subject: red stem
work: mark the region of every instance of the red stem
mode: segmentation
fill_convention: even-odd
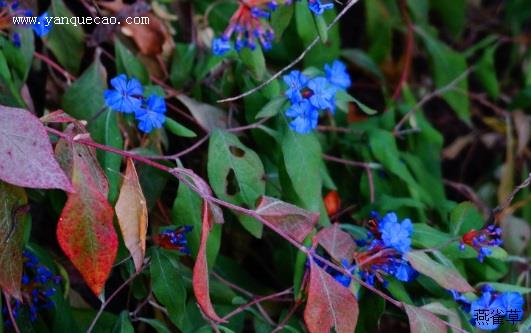
[[[48,57],[40,53],[35,51],[34,54],[35,57],[41,60],[56,70],[64,76],[68,81],[72,81],[76,80],[76,77],[71,74],[63,68],[58,64]]]
[[[223,321],[226,321],[237,314],[242,312],[246,309],[254,305],[255,304],[263,302],[269,300],[275,299],[288,294],[292,293],[293,289],[294,288],[289,288],[287,289],[270,295],[264,296],[259,297],[247,303],[240,306],[222,318]]]
[[[4,291],[5,302],[7,307],[10,320],[16,333],[20,333],[20,331],[17,325],[16,321],[14,317],[13,312],[11,305],[10,296],[6,293]]]
[[[406,45],[405,56],[405,60],[403,70],[398,84],[393,94],[392,99],[395,100],[400,97],[403,85],[407,82],[411,68],[411,64],[413,56],[414,44],[414,29],[413,24],[409,16],[405,1],[400,1],[400,9],[406,23],[407,27]]]

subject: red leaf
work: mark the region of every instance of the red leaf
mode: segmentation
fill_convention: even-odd
[[[41,123],[72,123],[79,122],[79,121],[67,114],[62,110],[57,110],[48,114],[47,114],[40,118]]]
[[[97,295],[101,294],[105,283],[109,275],[116,256],[118,245],[118,239],[114,229],[113,222],[114,212],[98,184],[93,177],[92,172],[96,166],[89,166],[85,160],[79,154],[73,154],[72,181],[76,192],[70,194],[61,214],[57,228],[57,237],[61,248],[79,271],[92,291]]]
[[[313,229],[319,218],[319,213],[311,212],[290,204],[271,197],[263,196],[259,201],[256,211],[260,216],[280,229],[293,239],[299,242],[303,242],[304,240]]]
[[[430,312],[421,308],[402,303],[403,304],[409,319],[410,329],[410,333],[446,333],[447,329],[445,323],[436,316]]]
[[[72,186],[67,177],[53,156],[53,151],[46,131],[39,119],[27,111],[22,109],[0,106],[0,179],[12,184],[23,187],[48,189],[55,188],[71,192]]]
[[[207,258],[207,251],[206,247],[209,233],[213,226],[214,222],[221,223],[222,213],[219,207],[204,201],[202,211],[202,226],[200,244],[196,260],[193,271],[193,289],[198,303],[203,313],[209,318],[217,322],[224,322],[216,313],[211,302],[209,291],[209,276]]]
[[[341,333],[354,332],[356,327],[359,312],[357,300],[351,290],[342,285],[320,267],[312,260],[310,262],[310,275],[308,291],[308,298],[304,314],[304,320],[310,333],[317,333],[330,332],[334,326],[336,333]]]
[[[26,194],[23,189],[10,185],[6,183],[0,182],[0,280],[0,287],[8,294],[17,299],[21,300],[21,295],[20,291],[23,266],[23,260],[22,256],[23,248],[23,241],[26,219],[25,214],[28,210]]]
[[[325,249],[332,258],[339,262],[340,262],[344,259],[351,263],[353,258],[353,253],[356,248],[355,244],[351,236],[347,233],[341,230],[338,224],[334,224],[330,226],[323,229],[316,235],[316,239],[319,244]]]

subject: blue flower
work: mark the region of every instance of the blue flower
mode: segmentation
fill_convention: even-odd
[[[381,237],[383,242],[386,246],[394,248],[398,251],[402,253],[406,253],[410,250],[411,242],[411,235],[413,231],[413,227],[412,223],[410,219],[405,219],[399,224],[398,219],[396,213],[392,212],[387,214],[380,220],[378,229],[381,233]]]
[[[323,14],[325,10],[333,9],[334,8],[334,4],[332,3],[328,3],[322,4],[320,0],[309,0],[309,4],[308,5],[310,10],[316,15],[321,15]]]
[[[147,100],[145,106],[138,109],[135,113],[136,119],[140,121],[137,127],[142,131],[146,133],[150,133],[153,129],[162,127],[162,126],[165,121],[166,105],[163,97],[156,95],[151,95]]]
[[[104,99],[107,106],[115,111],[127,113],[135,113],[141,106],[142,102],[141,97],[143,93],[143,89],[141,84],[137,79],[133,78],[127,81],[127,75],[121,74],[111,80],[110,83],[114,89],[109,89],[104,92]]]
[[[308,88],[312,90],[313,93],[309,99],[312,105],[319,110],[327,109],[333,112],[335,109],[335,99],[336,89],[334,86],[330,85],[327,79],[323,77],[316,77],[308,82]]]
[[[284,82],[288,85],[288,89],[286,90],[285,95],[290,99],[291,103],[296,103],[300,102],[303,98],[301,92],[302,89],[305,88],[308,83],[309,79],[303,74],[297,70],[293,70],[287,75],[283,76]]]
[[[400,281],[407,282],[409,282],[415,279],[417,275],[417,271],[416,271],[406,262],[399,262],[395,264],[394,271],[393,275]]]
[[[478,299],[471,303],[470,312],[472,316],[472,320],[475,326],[483,330],[493,330],[498,328],[500,325],[490,318],[491,314],[498,314],[502,317],[505,313],[499,302],[494,299],[492,293],[488,292],[484,292]],[[487,320],[476,320],[476,318],[481,318],[482,314],[487,317]]]
[[[52,28],[52,26],[51,22],[48,22],[47,19],[49,17],[47,12],[44,13],[38,17],[36,23],[32,25],[32,28],[39,37],[41,37],[45,36],[49,33]]]
[[[523,310],[524,300],[521,294],[517,292],[503,292],[497,299],[497,304],[503,308],[505,312],[507,320],[515,322],[521,320],[523,316]]]
[[[326,77],[331,84],[338,88],[343,89],[347,89],[351,84],[351,79],[349,75],[346,71],[346,66],[343,62],[336,60],[331,64],[333,65],[325,64],[324,70],[325,68]]]
[[[351,282],[351,277],[347,274],[345,274],[338,272],[334,275],[334,279],[338,282],[344,286],[348,288],[349,287]],[[355,264],[351,265],[350,266],[347,260],[343,259],[341,262],[342,266],[351,274],[356,269],[356,265]]]
[[[224,55],[226,53],[232,49],[230,41],[226,38],[225,37],[221,37],[219,38],[215,38],[212,43],[212,51],[215,55],[220,56]]]
[[[311,131],[317,126],[318,118],[319,114],[317,109],[312,106],[308,100],[303,100],[300,102],[292,105],[286,112],[286,116],[290,117],[295,119],[290,122],[289,125],[291,129],[298,133],[303,134],[309,133]]]

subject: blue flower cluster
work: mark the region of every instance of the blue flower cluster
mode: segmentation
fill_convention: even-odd
[[[192,226],[182,226],[174,229],[165,230],[160,233],[155,238],[155,242],[161,247],[166,249],[177,250],[184,254],[190,254],[190,251],[187,245],[188,243],[186,238],[186,234],[192,230]]]
[[[351,80],[349,74],[347,73],[345,64],[337,60],[330,64],[324,66],[325,76],[318,76],[313,78],[309,78],[297,69],[282,77],[288,88],[284,93],[291,105],[286,112],[286,116],[292,119],[289,125],[291,129],[298,133],[303,134],[311,132],[317,126],[318,122],[319,112],[323,110],[327,110],[333,113],[335,112],[336,94],[338,90],[346,90],[351,84]]]
[[[18,0],[10,1],[0,1],[0,21],[7,22],[7,28],[13,23],[13,17],[32,17],[33,15],[32,11],[24,8]],[[36,22],[30,26],[40,38],[41,37],[45,36],[49,33],[52,28],[51,22],[47,22],[48,15],[47,11],[40,16],[38,16]],[[21,43],[21,37],[19,33],[15,32],[11,34],[11,38],[12,42],[15,46],[20,47]]]
[[[24,260],[24,264],[22,280],[22,301],[14,299],[11,302],[11,306],[13,317],[17,318],[22,311],[28,310],[31,322],[37,319],[39,310],[50,309],[56,304],[49,298],[58,291],[52,286],[61,284],[61,277],[53,274],[46,266],[42,265],[36,257],[30,252],[26,250],[23,252]],[[8,312],[7,306],[2,306],[2,312],[5,318],[9,318],[5,321],[6,326],[12,325]]]
[[[154,129],[162,127],[163,123],[165,122],[166,104],[163,97],[153,94],[146,98],[143,97],[143,85],[134,77],[128,80],[127,75],[121,74],[111,80],[110,82],[113,89],[109,89],[104,92],[104,99],[107,107],[115,111],[130,114],[134,114],[136,119],[139,121],[138,128],[145,133],[149,133]]]
[[[491,224],[479,230],[472,230],[466,233],[462,236],[461,241],[459,245],[460,250],[465,250],[467,244],[472,247],[478,252],[478,261],[483,262],[484,258],[492,254],[490,247],[494,247],[499,246],[503,244],[503,240],[501,238],[502,233],[502,229],[493,224]]]
[[[238,52],[244,48],[255,49],[258,41],[266,51],[271,49],[275,35],[274,31],[267,20],[271,17],[271,13],[277,9],[279,5],[277,1],[273,0],[251,0],[247,1],[240,1],[240,5],[231,18],[229,24],[225,30],[221,37],[215,38],[212,43],[212,52],[216,55],[221,56],[234,48]],[[333,2],[327,0],[324,3],[320,0],[308,0],[308,8],[316,15],[321,15],[327,10],[335,8]],[[290,5],[292,0],[283,0],[282,5]],[[233,44],[230,39],[236,36]]]
[[[472,302],[465,296],[453,290],[451,292],[454,298],[472,317],[471,323],[482,330],[496,330],[500,325],[501,320],[496,320],[492,317],[495,316],[499,319],[504,319],[514,324],[522,319],[523,313],[524,300],[521,294],[517,292],[497,292],[489,285],[484,285],[482,289],[482,295]]]
[[[395,213],[392,212],[387,214],[382,219],[378,218],[378,214],[374,213],[371,226],[372,231],[368,232],[368,238],[360,241],[355,241],[358,246],[358,251],[354,253],[353,258],[347,258],[341,261],[343,268],[351,274],[345,274],[334,269],[326,268],[329,273],[334,277],[334,279],[346,287],[350,287],[352,274],[357,274],[360,279],[371,285],[375,285],[377,281],[386,288],[388,281],[384,278],[387,276],[392,276],[400,281],[409,282],[415,279],[418,274],[411,266],[404,255],[411,250],[411,236],[413,229],[413,225],[409,219],[405,219],[400,223]],[[354,259],[351,265],[348,259]]]

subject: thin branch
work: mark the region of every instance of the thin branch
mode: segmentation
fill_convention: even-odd
[[[244,311],[248,308],[251,307],[256,304],[269,300],[278,298],[278,297],[290,294],[293,292],[293,288],[289,288],[287,289],[270,295],[258,297],[251,301],[247,303],[240,306],[222,318],[222,321],[226,321],[232,317]]]
[[[13,314],[13,310],[11,306],[11,302],[10,297],[6,292],[3,292],[5,298],[5,302],[8,310],[9,317],[11,321],[13,328],[14,329],[16,333],[20,333],[20,329],[18,327],[17,323]]]
[[[414,29],[413,24],[409,16],[406,1],[404,0],[400,0],[400,10],[404,19],[406,23],[407,29],[406,42],[406,46],[404,58],[405,60],[403,69],[398,85],[397,85],[393,94],[392,99],[395,100],[399,98],[401,93],[402,88],[407,82],[411,68],[412,61],[415,41],[414,34]]]
[[[304,59],[304,58],[309,52],[320,40],[320,36],[317,36],[299,56],[287,66],[283,68],[268,79],[257,86],[256,87],[236,96],[216,101],[219,103],[223,103],[235,101],[250,95],[258,91],[272,82],[278,78],[284,73],[293,67],[298,63]],[[346,5],[341,11],[327,27],[326,31],[330,30],[336,24],[359,0],[350,0]]]
[[[506,198],[502,204],[498,206],[493,210],[493,214],[497,215],[498,214],[504,211],[510,204],[514,199],[514,198],[518,193],[518,192],[527,187],[531,184],[531,172],[526,179],[518,186],[512,191],[510,195]]]
[[[292,316],[293,316],[297,309],[301,304],[302,303],[301,300],[298,300],[292,307],[289,311],[288,313],[283,319],[271,333],[275,333],[278,332],[284,328],[286,324]]]
[[[345,159],[332,156],[331,155],[323,154],[322,156],[324,160],[326,160],[351,166],[358,167],[366,169],[381,169],[382,167],[380,164],[376,163],[369,162],[369,163],[350,160]]]
[[[108,305],[118,294],[118,293],[137,277],[137,276],[141,274],[146,267],[149,266],[149,261],[146,265],[145,263],[144,266],[139,270],[133,274],[118,287],[109,297],[109,298],[102,303],[98,312],[91,323],[91,324],[87,330],[86,333],[91,333],[93,330],[98,320],[102,314],[104,310]]]
[[[48,57],[40,53],[35,51],[34,56],[44,62],[48,65],[53,68],[66,78],[69,82],[72,81],[76,80],[76,77],[71,74],[65,69]]]
[[[397,136],[405,122],[417,111],[421,108],[427,103],[434,98],[438,97],[447,92],[453,90],[458,83],[467,78],[469,74],[473,71],[474,67],[470,67],[462,73],[449,83],[445,86],[438,89],[426,95],[410,110],[404,115],[402,119],[398,122],[393,130],[393,135]]]

